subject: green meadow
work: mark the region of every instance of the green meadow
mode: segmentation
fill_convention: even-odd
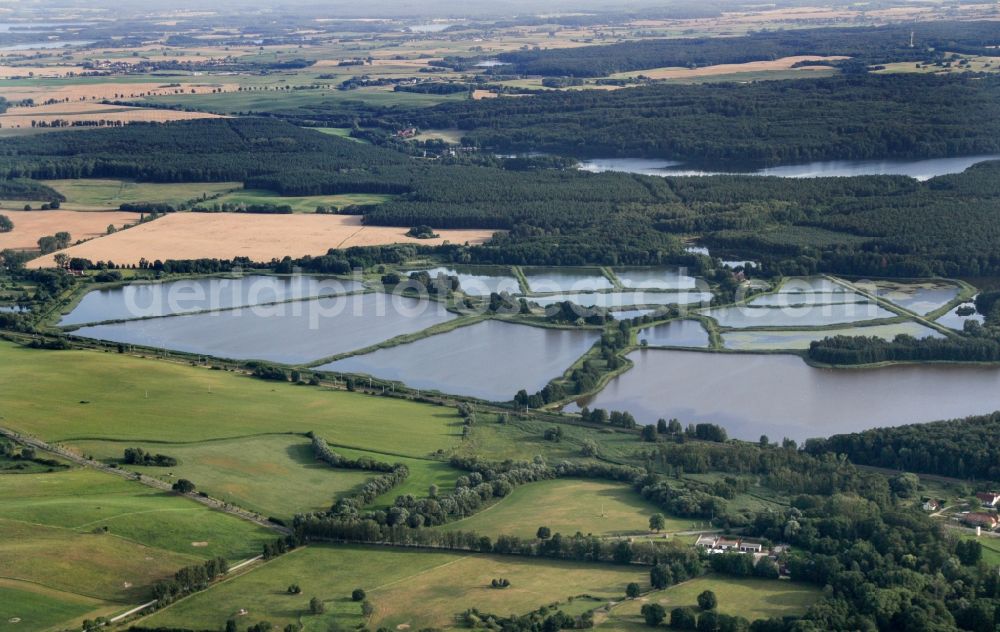
[[[450,523],[440,528],[470,531],[487,535],[512,535],[533,539],[539,526],[546,526],[553,532],[571,536],[577,532],[596,535],[649,535],[648,518],[659,511],[626,484],[591,480],[557,479],[519,486],[509,495],[488,508],[462,520]],[[694,527],[692,521],[667,517],[665,532],[685,530]]]
[[[216,498],[265,515],[288,519],[299,513],[328,510],[340,494],[348,494],[360,487],[374,475],[369,472],[333,468],[314,459],[310,440],[304,436],[288,435],[257,435],[248,437],[192,443],[126,443],[107,441],[77,441],[72,445],[85,454],[110,462],[119,462],[126,447],[139,447],[148,452],[165,454],[179,460],[175,467],[151,467],[128,465],[123,467],[169,482],[184,478],[194,482],[199,489]]]
[[[198,442],[276,432],[318,432],[333,445],[418,458],[455,447],[461,440],[462,421],[454,409],[383,397],[260,380],[225,371],[98,351],[38,351],[0,342],[0,401],[6,402],[0,425],[53,441],[68,443],[93,439],[121,441],[123,449],[133,442]]]
[[[295,213],[314,213],[318,206],[334,207],[338,209],[353,205],[370,205],[379,204],[393,198],[393,195],[356,193],[346,194],[293,197],[280,196],[270,191],[255,189],[239,189],[212,200],[207,204],[224,203],[252,205],[257,204],[290,205]]]
[[[750,578],[733,578],[716,575],[708,575],[645,595],[643,599],[626,601],[614,607],[606,620],[597,627],[602,630],[647,630],[640,612],[642,604],[652,602],[661,604],[668,612],[677,607],[689,607],[697,610],[697,595],[706,590],[712,590],[718,599],[718,612],[734,616],[740,616],[752,621],[756,619],[778,618],[803,614],[821,596],[821,592],[815,587],[786,580],[773,580]]]
[[[116,209],[123,203],[150,202],[177,204],[197,198],[214,196],[235,189],[239,189],[242,185],[237,182],[209,183],[141,183],[127,180],[105,179],[70,179],[41,181],[66,196],[66,205],[72,207],[88,207]]]
[[[648,586],[648,571],[639,567],[582,564],[538,559],[369,547],[312,545],[269,562],[250,573],[229,579],[206,591],[176,603],[139,622],[143,627],[177,627],[217,629],[243,608],[249,612],[239,622],[269,621],[278,627],[300,622],[308,630],[327,630],[333,622],[345,628],[366,624],[368,628],[413,629],[454,626],[455,616],[472,607],[498,614],[522,613],[556,602],[564,603],[584,594],[606,601],[621,598],[629,581]],[[360,604],[350,599],[352,589],[362,587],[376,611],[367,622],[361,615]],[[307,613],[310,598],[317,597],[326,605],[326,613],[318,616]],[[492,578],[508,578],[512,585],[503,591],[489,587]],[[288,595],[285,588],[295,582],[303,589],[300,595]]]

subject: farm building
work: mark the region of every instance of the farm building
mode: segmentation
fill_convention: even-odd
[[[1000,502],[1000,493],[992,492],[981,492],[976,495],[981,502],[983,507],[997,507]]]

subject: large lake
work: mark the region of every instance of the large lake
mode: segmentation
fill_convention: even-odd
[[[870,370],[813,369],[797,356],[712,353],[647,349],[628,355],[636,366],[610,382],[598,395],[565,408],[575,412],[581,405],[631,412],[641,423],[655,423],[658,418],[677,418],[683,423],[711,422],[724,426],[732,437],[755,441],[764,433],[774,440],[787,436],[797,440],[874,428],[961,417],[1000,410],[1000,369],[965,366],[895,366]]]
[[[357,281],[308,276],[276,276],[252,275],[247,277],[186,279],[163,283],[139,283],[111,289],[89,291],[71,312],[62,318],[59,324],[63,326],[116,320],[120,320],[240,307],[297,299],[318,297],[362,290],[364,286]]]
[[[254,359],[293,364],[304,363],[367,347],[400,335],[413,333],[456,318],[439,303],[377,293],[366,293],[329,298],[315,299],[189,315],[171,316],[111,324],[84,327],[72,333],[79,336],[240,360]]]
[[[598,331],[550,329],[488,320],[403,345],[377,350],[369,354],[349,357],[316,368],[341,372],[365,374],[390,380],[400,381],[413,388],[470,396],[493,401],[509,401],[522,388],[533,394],[561,374],[600,338]]]
[[[625,158],[611,158],[587,160],[579,162],[579,168],[584,171],[595,172],[615,171],[647,175],[670,176],[699,176],[741,173],[747,175],[775,176],[793,178],[804,178],[873,175],[904,175],[923,181],[939,175],[958,173],[979,162],[990,160],[1000,160],[1000,154],[916,160],[825,161],[794,165],[780,166],[745,172],[692,169],[679,162],[659,159]]]

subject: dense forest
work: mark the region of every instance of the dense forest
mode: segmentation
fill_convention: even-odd
[[[965,479],[1000,481],[1000,447],[996,440],[1000,433],[1000,412],[991,415],[971,417],[965,419],[867,430],[860,433],[837,435],[824,439],[810,439],[805,446],[807,452],[818,455],[826,453],[845,454],[853,463]]]
[[[598,77],[614,73],[665,67],[691,67],[740,63],[799,55],[850,56],[853,63],[863,66],[898,61],[929,61],[939,58],[944,51],[977,54],[992,54],[986,47],[997,44],[996,24],[991,22],[925,22],[918,24],[897,24],[879,27],[810,29],[751,33],[740,37],[720,37],[649,39],[594,46],[508,52],[497,55],[496,59],[510,65],[492,68],[493,72],[553,76]],[[464,68],[468,60],[446,59],[443,63]],[[910,46],[911,31],[914,35],[914,46]]]
[[[804,274],[823,272],[872,276],[947,276],[1000,274],[1000,161],[982,163],[962,173],[921,182],[898,176],[798,179],[746,176],[658,177],[616,173],[593,174],[563,168],[561,161],[500,161],[484,167],[458,160],[420,160],[395,151],[317,133],[273,119],[225,119],[81,131],[0,140],[0,177],[21,178],[127,177],[160,182],[243,181],[248,188],[262,188],[286,195],[377,192],[396,194],[384,204],[345,208],[341,212],[362,214],[366,224],[442,228],[485,228],[505,231],[481,247],[448,246],[444,255],[457,262],[521,264],[685,264],[704,274],[708,261],[683,251],[680,237],[697,234],[712,249],[746,254],[761,262],[764,274]]]
[[[407,127],[462,130],[465,144],[503,152],[537,151],[585,157],[646,157],[676,160],[708,168],[766,166],[824,160],[942,157],[1000,152],[1000,76],[864,75],[740,84],[657,85],[609,91],[595,90],[552,91],[525,98],[450,102],[435,107],[409,110],[373,110],[360,119],[361,124],[396,129]],[[322,120],[322,111],[311,111],[309,117]]]

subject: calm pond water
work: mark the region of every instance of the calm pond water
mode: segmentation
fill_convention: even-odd
[[[697,320],[675,320],[669,322],[644,329],[638,332],[638,339],[645,342],[651,346],[673,346],[696,347],[708,347],[710,342],[708,333]]]
[[[432,277],[442,274],[449,276],[458,276],[462,291],[471,296],[488,296],[492,293],[498,293],[521,294],[519,282],[512,275],[508,268],[498,267],[486,267],[456,266],[454,267],[438,267],[426,270]]]
[[[548,329],[489,320],[403,345],[374,351],[366,355],[350,357],[316,368],[322,370],[364,374],[386,379],[400,381],[413,388],[470,396],[493,401],[509,401],[522,387],[532,394],[546,385],[548,381],[560,375],[600,338],[597,331]]]
[[[773,440],[787,436],[798,440],[871,428],[961,417],[1000,410],[1000,369],[951,366],[899,366],[868,370],[819,369],[808,366],[798,356],[712,353],[650,349],[635,351],[629,356],[636,366],[613,380],[595,397],[567,407],[571,412],[583,405],[631,412],[641,423],[655,423],[658,418],[676,417],[685,425],[690,422],[710,422],[725,426],[730,436],[754,441],[765,433]]]
[[[309,276],[275,276],[253,275],[239,278],[215,278],[187,279],[164,283],[144,283],[127,285],[119,288],[92,291],[86,295],[71,313],[63,317],[59,324],[68,325],[176,314],[214,309],[226,309],[288,300],[346,293],[363,289],[363,285],[355,281]]]
[[[874,337],[890,340],[902,333],[917,338],[932,337],[936,338],[945,337],[942,333],[918,323],[909,321],[901,323],[863,327],[851,327],[835,329],[808,330],[758,331],[751,330],[727,332],[722,334],[723,346],[728,349],[745,350],[808,349],[812,341],[840,335]]]
[[[968,316],[961,316],[957,313],[959,308],[964,307],[969,307],[974,309],[975,306],[973,300],[958,306],[946,314],[937,319],[937,322],[947,327],[960,331],[964,330],[964,325],[966,321],[972,320],[981,323],[985,320],[984,316],[978,313],[974,313]]]
[[[550,292],[585,292],[614,288],[613,284],[597,269],[592,270],[584,268],[571,269],[549,268],[524,268],[523,272],[528,283],[530,291],[539,293]]]
[[[752,171],[715,171],[687,168],[682,162],[654,159],[624,158],[613,158],[586,160],[579,163],[579,169],[591,172],[615,171],[648,175],[671,176],[700,176],[730,174],[773,176],[795,178],[835,177],[869,175],[904,175],[923,181],[935,176],[961,172],[978,162],[1000,159],[1000,154],[917,160],[826,161],[773,167]]]
[[[761,306],[783,307],[809,305],[820,305],[854,303],[867,303],[868,299],[861,295],[853,292],[777,292],[779,293],[766,294],[753,298],[746,304],[754,306]]]
[[[306,362],[367,347],[400,335],[412,333],[456,318],[439,303],[377,293],[369,293],[319,299],[315,299],[191,315],[172,316],[114,324],[84,327],[72,333],[85,337],[235,359],[255,359],[294,364]]]
[[[844,303],[842,304],[821,304],[799,307],[756,307],[744,305],[702,310],[701,313],[716,320],[720,326],[736,328],[763,327],[815,327],[896,317],[897,315],[873,303]]]
[[[614,269],[615,274],[623,286],[630,289],[660,289],[671,290],[696,288],[698,284],[698,278],[686,274],[678,268],[664,267],[662,268],[642,268]]]
[[[950,284],[934,284],[930,283],[922,284],[905,284],[879,281],[873,284],[858,284],[862,289],[870,292],[907,310],[923,315],[939,309],[956,298],[960,291],[958,287]]]
[[[668,292],[646,291],[616,292],[559,294],[539,297],[528,297],[529,302],[534,302],[543,307],[566,301],[570,301],[584,307],[601,307],[608,308],[641,305],[687,305],[711,301],[712,295],[708,292],[688,291]]]

